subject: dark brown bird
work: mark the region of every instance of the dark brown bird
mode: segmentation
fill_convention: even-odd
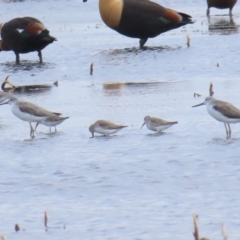
[[[42,62],[42,55],[41,50],[45,48],[49,44],[57,39],[49,35],[49,32],[43,24],[37,19],[30,17],[24,17],[22,18],[16,18],[4,24],[1,29],[1,36],[2,40],[0,42],[0,51],[10,51],[10,50],[14,52],[16,56],[16,63],[20,63],[19,54],[22,53],[27,53],[37,51],[41,64]]]
[[[232,10],[237,1],[238,0],[207,0],[207,6],[208,4],[207,12],[207,16],[209,16],[210,12],[210,8],[213,7],[220,9],[224,9],[229,8],[229,15],[232,16]]]
[[[126,36],[140,39],[140,47],[141,49],[149,38],[153,38],[164,32],[180,27],[187,24],[193,23],[191,16],[184,13],[177,12],[171,9],[165,8],[158,4],[148,0],[99,0],[99,8],[102,19],[107,26]],[[82,0],[85,2],[88,0]]]

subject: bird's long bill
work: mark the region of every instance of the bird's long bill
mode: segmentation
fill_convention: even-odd
[[[9,103],[9,101],[7,101],[5,102],[0,104],[0,105],[4,105]]]
[[[142,130],[142,128],[145,124],[145,122],[144,122],[141,128]]]
[[[192,107],[196,107],[204,105],[204,103],[204,102],[197,105],[192,106]]]

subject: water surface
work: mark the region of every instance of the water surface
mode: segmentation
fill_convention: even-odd
[[[240,239],[238,210],[240,205],[240,166],[239,162],[240,124],[232,124],[232,139],[226,139],[224,124],[216,121],[208,115],[205,107],[191,108],[192,105],[202,102],[209,93],[209,83],[213,83],[216,98],[229,101],[240,108],[239,93],[240,86],[239,79],[239,25],[240,8],[238,3],[233,10],[233,19],[228,18],[228,10],[211,9],[211,19],[206,18],[206,2],[185,0],[161,1],[162,5],[190,14],[196,20],[195,24],[171,31],[148,41],[146,50],[138,50],[138,39],[131,39],[118,34],[105,26],[99,16],[97,1],[90,0],[85,4],[80,1],[41,1],[1,2],[1,23],[18,16],[33,16],[43,21],[50,31],[58,40],[43,50],[44,64],[39,65],[37,53],[21,54],[21,65],[15,66],[15,55],[11,52],[0,52],[1,81],[8,75],[15,85],[28,84],[52,83],[58,79],[60,85],[46,92],[17,94],[22,98],[40,105],[50,110],[62,113],[70,118],[60,125],[57,133],[49,133],[47,127],[40,125],[35,139],[29,138],[29,125],[12,115],[9,105],[0,106],[0,144],[1,148],[0,165],[1,172],[0,179],[0,235],[4,235],[9,239],[24,240],[37,238],[48,239],[127,239],[177,239],[182,240],[193,239],[192,212],[199,214],[200,222],[200,235],[213,239],[221,239],[221,223],[225,223],[230,239],[235,240]],[[104,119],[129,126],[114,136],[90,138],[89,125],[99,119]],[[179,123],[158,136],[154,136],[147,128],[140,129],[145,115],[158,117]],[[45,231],[43,216],[45,210],[48,214],[48,231]],[[24,230],[16,233],[13,226],[17,223]],[[187,48],[186,35],[190,35],[191,47]],[[94,63],[93,75],[89,75],[90,65]],[[202,94],[199,98],[193,98],[194,93]]]

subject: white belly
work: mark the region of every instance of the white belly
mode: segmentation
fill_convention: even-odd
[[[96,127],[95,130],[95,132],[102,134],[107,135],[113,134],[119,131],[121,129],[105,129],[100,127]]]
[[[49,127],[53,127],[58,125],[64,121],[64,118],[63,120],[53,121],[43,121],[39,124],[42,124]]]
[[[12,112],[15,116],[24,121],[31,122],[40,122],[46,119],[47,118],[43,116],[43,117],[36,116],[20,111],[20,110],[17,106],[13,105],[12,106]]]
[[[228,123],[235,123],[240,122],[240,119],[238,118],[229,118],[225,116],[221,113],[213,108],[212,106],[208,106],[207,109],[208,113],[215,119],[221,122]]]
[[[160,132],[158,131],[162,131],[172,126],[172,124],[159,126],[153,126],[150,124],[146,123],[147,128],[150,130]]]

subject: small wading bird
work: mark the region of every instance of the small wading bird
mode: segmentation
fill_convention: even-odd
[[[60,113],[57,113],[51,112],[40,107],[32,103],[24,101],[19,100],[18,98],[12,95],[11,95],[5,103],[0,104],[0,105],[9,104],[11,105],[11,109],[13,114],[21,120],[29,122],[30,126],[30,135],[33,139],[34,135],[34,130],[31,124],[33,122],[40,123],[45,125],[50,126],[49,121],[50,122],[54,122],[55,124],[50,125],[54,126],[62,122],[64,120],[68,118],[60,117]]]
[[[36,124],[35,131],[36,131],[38,125],[41,124],[49,127],[49,131],[51,132],[51,127],[55,127],[55,132],[57,132],[56,126],[60,124],[65,120],[69,118],[70,117],[62,117],[58,116],[61,114],[57,113],[53,113],[55,114],[53,115],[52,116],[47,118],[47,119],[41,122]]]
[[[16,56],[16,64],[20,63],[19,54],[32,52],[37,50],[39,58],[41,64],[42,62],[42,55],[41,50],[57,39],[49,35],[49,32],[43,24],[37,19],[30,17],[24,17],[22,18],[16,18],[8,22],[4,23],[1,29],[1,36],[2,40],[0,42],[0,51],[13,51]]]
[[[115,133],[124,128],[128,126],[118,125],[117,125],[108,121],[104,120],[99,120],[94,123],[95,124],[90,125],[89,130],[92,134],[92,139],[94,136],[94,132],[108,136]]]
[[[231,137],[231,132],[230,123],[236,123],[240,122],[240,110],[234,106],[230,103],[223,101],[218,100],[212,97],[207,97],[203,103],[193,106],[194,107],[203,106],[201,105],[206,105],[208,113],[215,119],[221,122],[223,122],[226,130],[227,139]]]
[[[232,16],[232,10],[237,1],[238,0],[207,0],[207,6],[208,4],[207,12],[207,16],[209,16],[210,12],[210,8],[213,7],[220,9],[224,9],[229,8],[229,15]]]
[[[178,12],[171,9],[165,8],[158,4],[148,0],[99,0],[99,8],[102,19],[107,26],[125,36],[140,39],[140,48],[142,48],[149,38],[153,38],[164,32],[180,27],[184,25],[193,23],[192,17],[184,13]],[[83,0],[84,3],[88,0]]]
[[[164,130],[178,123],[177,121],[173,122],[169,122],[162,119],[148,116],[145,116],[144,121],[144,122],[141,128],[146,124],[146,125],[149,130],[156,131],[158,133],[159,133]]]

